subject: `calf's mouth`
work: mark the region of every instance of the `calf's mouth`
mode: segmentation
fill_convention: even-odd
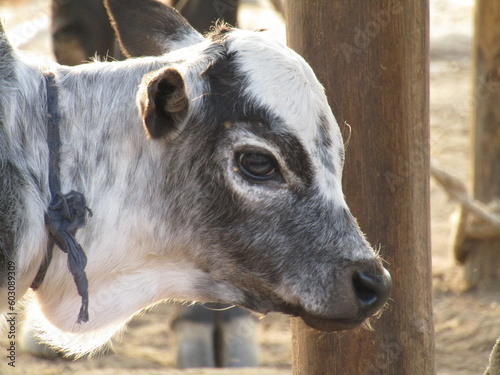
[[[377,270],[371,269],[350,268],[346,272],[350,277],[345,278],[343,288],[339,288],[336,293],[332,293],[330,297],[323,305],[313,309],[299,304],[292,304],[278,298],[273,298],[271,302],[262,301],[258,302],[249,298],[245,307],[260,313],[279,312],[301,318],[310,327],[320,331],[329,332],[351,329],[358,327],[367,319],[376,314],[386,303],[389,297],[392,286],[391,276],[387,270],[381,266]]]

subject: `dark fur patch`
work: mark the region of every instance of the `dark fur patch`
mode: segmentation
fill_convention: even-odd
[[[320,159],[323,164],[330,172],[335,173],[335,168],[331,156],[328,152],[332,146],[332,141],[329,134],[328,130],[328,126],[326,118],[323,114],[319,120],[318,127],[319,131],[318,138],[316,141],[319,152]]]

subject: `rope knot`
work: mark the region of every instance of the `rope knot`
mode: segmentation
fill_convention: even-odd
[[[77,323],[88,322],[88,281],[84,270],[87,263],[87,258],[80,244],[76,241],[75,236],[77,229],[81,228],[86,224],[87,215],[92,216],[92,212],[86,205],[86,201],[84,195],[73,190],[66,194],[57,193],[52,200],[45,218],[49,233],[56,245],[63,251],[68,254],[68,267],[74,279],[79,294],[82,298],[82,305],[78,317]]]

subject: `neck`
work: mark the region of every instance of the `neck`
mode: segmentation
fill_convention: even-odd
[[[156,194],[161,188],[165,160],[161,156],[165,145],[147,139],[143,131],[137,108],[122,103],[135,103],[135,96],[144,68],[138,69],[137,73],[123,80],[124,72],[112,73],[113,65],[95,64],[101,66],[98,72],[89,67],[63,71],[58,77],[61,117],[60,125],[61,139],[61,192],[66,193],[71,190],[80,191],[87,199],[87,204],[93,213],[86,226],[78,230],[77,240],[85,251],[88,260],[86,271],[88,277],[90,294],[89,304],[90,322],[75,326],[79,298],[74,284],[67,270],[67,255],[54,249],[53,259],[47,270],[44,282],[37,291],[38,303],[44,314],[52,323],[66,331],[106,330],[115,321],[121,321],[161,298],[174,297],[173,285],[177,285],[179,262],[161,261],[175,246],[167,234],[171,232],[157,212],[168,214],[168,204]],[[134,285],[134,291],[138,284],[145,284],[141,289],[149,292],[127,298],[121,294],[127,285]],[[95,74],[102,73],[103,69],[111,69],[103,74],[109,82],[97,80]],[[186,286],[194,283],[187,275]],[[111,290],[116,291],[112,299],[107,293]],[[165,278],[171,273],[170,286]],[[161,262],[162,272],[155,272]],[[152,284],[164,287],[151,288]],[[124,310],[118,314],[117,308]],[[178,295],[187,295],[184,291]],[[135,305],[130,300],[137,301]]]
[[[46,238],[44,223],[44,214],[48,199],[48,191],[46,183],[48,167],[47,163],[48,155],[46,144],[46,96],[44,79],[37,68],[12,59],[9,69],[9,75],[0,77],[0,163],[2,167],[0,171],[0,253],[6,255],[2,261],[10,261],[16,288],[16,298],[20,298],[28,288],[35,275],[45,253],[44,246]],[[8,279],[0,277],[0,310],[7,308],[7,285],[1,283]]]

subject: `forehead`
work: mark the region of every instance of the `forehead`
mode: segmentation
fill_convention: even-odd
[[[234,54],[236,69],[245,79],[242,89],[244,96],[278,116],[294,134],[298,136],[313,158],[317,156],[321,159],[317,162],[323,164],[328,159],[332,161],[325,163],[333,166],[339,178],[341,173],[343,161],[343,143],[339,128],[329,106],[323,86],[319,82],[311,68],[302,57],[282,43],[262,33],[240,30],[229,33],[227,41],[227,50],[229,54]]]
[[[228,53],[235,53],[236,70],[245,78],[243,89],[245,97],[250,98],[265,107],[278,116],[298,135],[306,142],[314,142],[318,135],[318,126],[320,119],[325,117],[331,122],[330,127],[336,127],[335,119],[326,112],[331,112],[327,102],[324,90],[310,67],[302,57],[283,44],[262,33],[238,30],[229,34],[227,45]]]
[[[311,68],[303,58],[285,45],[263,33],[258,33],[249,31],[237,30],[229,34],[227,44],[228,53],[235,56],[235,68],[239,74],[245,78],[241,89],[245,97],[265,108],[282,119],[288,128],[301,139],[305,147],[316,161],[318,168],[325,167],[323,174],[334,171],[340,179],[343,162],[343,142],[339,128],[330,108],[323,87],[319,82]]]

